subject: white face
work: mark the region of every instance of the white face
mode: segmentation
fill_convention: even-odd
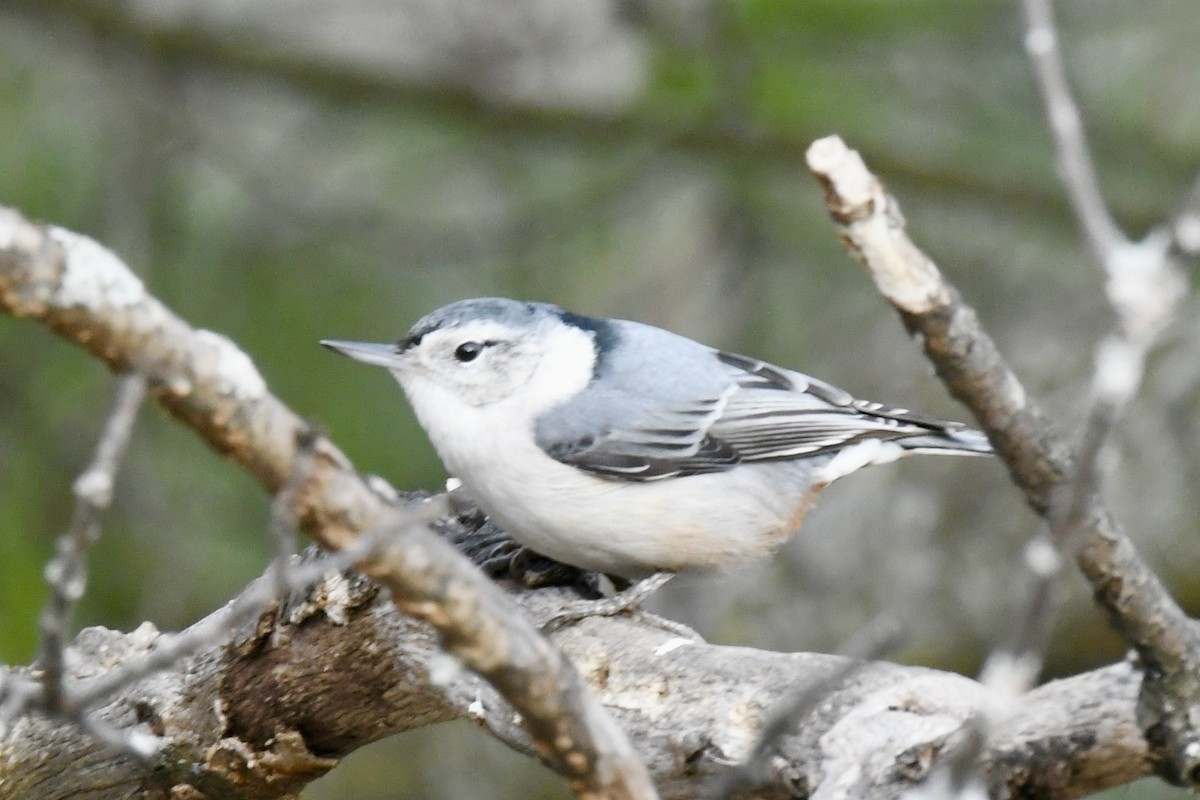
[[[403,388],[419,420],[449,471],[469,486],[486,485],[493,470],[502,469],[515,452],[536,458],[537,447],[532,430],[533,421],[544,411],[567,400],[586,387],[594,375],[595,349],[591,334],[549,316],[516,326],[491,319],[465,321],[426,332],[419,341],[385,358],[368,360],[388,367]]]
[[[392,371],[408,392],[420,391],[418,384],[423,379],[437,385],[467,405],[480,406],[498,402],[510,397],[527,384],[539,366],[544,352],[532,330],[519,330],[491,321],[477,321],[429,332],[400,355],[400,366]]]

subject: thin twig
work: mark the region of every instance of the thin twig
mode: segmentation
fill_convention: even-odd
[[[1022,0],[1027,28],[1024,43],[1033,65],[1056,150],[1060,173],[1076,216],[1098,261],[1103,264],[1125,238],[1111,216],[1103,199],[1084,131],[1080,113],[1070,91],[1050,0]]]
[[[1067,81],[1051,0],[1023,0],[1026,25],[1025,44],[1043,101],[1046,116],[1058,157],[1060,176],[1078,222],[1097,261],[1106,275],[1106,293],[1118,317],[1118,332],[1101,343],[1097,351],[1091,405],[1077,457],[1074,485],[1057,498],[1058,527],[1069,530],[1099,486],[1100,475],[1097,461],[1123,408],[1138,390],[1149,349],[1168,320],[1185,287],[1170,256],[1171,247],[1187,240],[1189,231],[1199,224],[1186,209],[1200,202],[1200,181],[1169,235],[1153,234],[1141,243],[1132,243],[1116,224],[1103,197],[1081,121],[1081,116]],[[1073,542],[1062,542],[1069,552]]]
[[[1200,257],[1200,174],[1198,174],[1180,205],[1180,209],[1171,221],[1170,230],[1172,243],[1171,256],[1195,259]]]
[[[1101,193],[1076,104],[1066,79],[1058,33],[1050,0],[1023,0],[1027,28],[1025,41],[1060,161],[1060,176],[1082,230],[1106,276],[1105,292],[1117,316],[1117,330],[1101,341],[1096,350],[1090,405],[1076,452],[1071,480],[1057,491],[1050,508],[1050,518],[1064,552],[1074,558],[1077,548],[1086,545],[1087,515],[1101,489],[1100,457],[1123,410],[1141,386],[1147,355],[1170,318],[1186,286],[1171,253],[1200,221],[1192,218],[1200,213],[1200,178],[1168,233],[1154,232],[1142,242],[1132,243],[1117,226]]]
[[[58,539],[55,557],[46,565],[45,576],[51,593],[40,616],[41,640],[37,659],[42,673],[43,702],[48,712],[58,712],[63,705],[64,654],[70,631],[71,614],[86,586],[86,558],[88,550],[100,534],[98,519],[101,512],[109,507],[116,473],[146,391],[144,377],[130,373],[119,380],[114,405],[108,417],[92,460],[73,485],[76,504],[69,527]]]
[[[1090,402],[1069,481],[1053,496],[1049,518],[1064,552],[1075,558],[1077,549],[1086,545],[1090,512],[1102,487],[1101,456],[1123,411],[1141,386],[1148,354],[1171,317],[1187,286],[1171,254],[1200,222],[1200,178],[1169,231],[1153,232],[1138,244],[1129,240],[1115,223],[1100,190],[1078,109],[1067,82],[1051,0],[1023,0],[1027,28],[1025,43],[1041,93],[1060,163],[1060,176],[1082,230],[1106,276],[1105,291],[1117,317],[1116,330],[1101,341],[1096,350]]]
[[[981,670],[980,682],[997,692],[1013,698],[1033,688],[1040,673],[1053,628],[1054,613],[1059,604],[1056,591],[1057,581],[1062,572],[1063,560],[1053,539],[1047,532],[1041,532],[1032,538],[1024,548],[1023,561],[1027,569],[1027,580],[1017,584],[1020,588],[1017,594],[1018,607],[1012,617],[1013,623],[1005,644],[990,655]]]
[[[939,767],[924,786],[906,796],[905,800],[962,800],[986,797],[982,757],[1002,726],[1025,711],[1024,695],[1035,686],[1043,664],[1045,651],[1052,630],[1053,612],[1057,606],[1054,590],[1056,580],[1061,572],[1062,559],[1053,539],[1043,532],[1029,541],[1024,552],[1024,561],[1030,578],[1017,594],[1018,608],[1006,642],[989,654],[980,672],[979,682],[989,690],[989,702],[965,720],[953,746],[949,747]]]
[[[311,476],[315,451],[319,438],[313,430],[304,430],[296,435],[296,454],[292,472],[276,495],[271,505],[269,527],[274,555],[269,571],[273,582],[277,599],[281,604],[285,601],[291,580],[289,573],[293,556],[298,548],[296,509],[296,496],[298,491]]]
[[[6,667],[0,673],[0,742],[7,737],[9,723],[24,713],[31,703],[37,703],[43,696],[41,682],[18,676]]]

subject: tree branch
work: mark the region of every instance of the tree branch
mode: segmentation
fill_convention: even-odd
[[[816,141],[808,152],[809,166],[825,188],[827,202],[846,247],[873,276],[882,293],[897,308],[907,328],[921,338],[925,351],[952,394],[972,410],[1031,506],[1046,519],[1064,551],[1072,554],[1116,630],[1137,650],[1147,674],[1140,703],[1143,729],[1156,747],[1162,773],[1177,782],[1191,782],[1200,759],[1200,718],[1200,635],[1136,550],[1092,487],[1075,514],[1059,514],[1061,496],[1073,490],[1077,457],[1028,395],[968,306],[927,256],[908,239],[900,212],[877,178],[868,171],[860,157],[835,136]]]
[[[170,786],[192,786],[208,795],[248,798],[283,797],[336,766],[338,758],[385,735],[454,719],[470,719],[520,750],[531,751],[530,737],[514,720],[514,710],[491,686],[467,672],[444,669],[435,630],[398,612],[376,583],[331,569],[319,583],[229,630],[226,636],[137,684],[127,685],[97,709],[97,718],[112,726],[160,736],[162,755],[154,770],[114,753],[71,724],[44,717],[22,717],[0,744],[0,776],[12,797],[157,798]],[[829,655],[778,653],[694,642],[627,618],[593,618],[557,632],[553,638],[636,743],[664,798],[695,798],[734,764],[749,758],[764,727],[789,697],[818,686],[822,700],[775,743],[775,754],[741,797],[777,797],[826,791],[845,798],[893,798],[919,782],[957,745],[957,731],[995,699],[983,686],[959,675]],[[1019,711],[997,729],[984,756],[988,782],[997,797],[1075,798],[1148,774],[1149,757],[1134,716],[1140,673],[1127,663],[1038,687]],[[163,637],[147,625],[129,634],[88,628],[72,645],[73,682],[100,668],[121,669],[154,653]],[[533,620],[547,620],[571,597],[564,589],[513,590]],[[269,573],[245,591],[271,598],[274,587]],[[330,566],[309,553],[293,572]],[[4,681],[29,679],[25,669],[0,674]]]
[[[1098,261],[1103,264],[1108,257],[1125,239],[1109,212],[1103,198],[1085,135],[1081,116],[1068,85],[1058,33],[1050,0],[1022,0],[1027,29],[1024,44],[1033,65],[1056,150],[1060,175],[1075,214]]]

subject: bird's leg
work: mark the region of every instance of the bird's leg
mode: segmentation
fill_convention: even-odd
[[[661,571],[633,583],[609,597],[574,601],[553,615],[540,629],[546,634],[565,625],[593,616],[613,616],[627,612],[635,614],[651,625],[688,639],[699,640],[699,635],[686,626],[639,609],[639,605],[674,576],[675,572]]]
[[[455,516],[435,527],[492,579],[509,578],[528,589],[551,585],[575,587],[591,596],[568,604],[541,626],[547,632],[591,616],[613,616],[627,612],[634,612],[651,625],[689,639],[701,639],[695,632],[683,625],[637,609],[638,605],[673,577],[673,572],[659,572],[625,586],[612,596],[604,597],[601,590],[602,575],[557,562],[521,545],[494,523],[460,490],[449,492]]]

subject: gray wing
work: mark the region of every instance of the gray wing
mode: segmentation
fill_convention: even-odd
[[[539,419],[535,433],[542,448],[556,460],[610,477],[644,481],[727,470],[742,462],[796,459],[827,454],[868,438],[894,440],[913,452],[988,453],[991,449],[982,435],[959,424],[855,399],[844,391],[810,377],[738,355],[716,351],[660,329],[621,322],[627,332],[637,329],[638,351],[620,346],[605,356],[598,379],[574,399]]]

